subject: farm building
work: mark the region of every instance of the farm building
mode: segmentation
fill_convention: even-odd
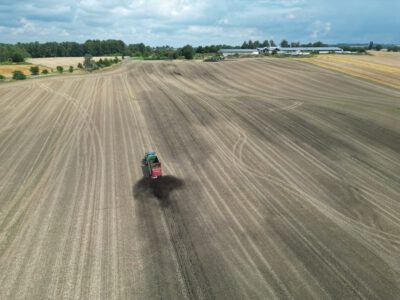
[[[221,49],[220,52],[222,55],[226,57],[226,56],[243,55],[257,55],[260,53],[258,49]]]
[[[221,49],[220,52],[223,56],[248,55],[257,55],[261,53],[270,53],[275,52],[280,54],[301,55],[313,53],[318,53],[322,54],[327,53],[344,53],[343,49],[338,47],[262,47],[264,48],[250,49]]]
[[[291,54],[298,55],[310,53],[315,53],[315,52],[323,54],[324,53],[343,53],[343,49],[338,47],[266,47],[262,48],[258,48],[257,50],[261,53],[269,53],[275,51],[278,53],[285,54]]]

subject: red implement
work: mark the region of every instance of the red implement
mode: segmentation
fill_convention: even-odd
[[[143,160],[143,165],[147,171],[146,170],[147,175],[153,179],[156,179],[162,176],[161,162],[159,160],[155,152],[147,152]]]

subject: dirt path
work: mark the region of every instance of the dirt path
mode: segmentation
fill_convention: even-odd
[[[301,62],[270,59],[251,59],[218,63],[172,62],[134,62],[105,73],[64,78],[52,78],[0,86],[0,299],[214,299],[318,299],[333,298],[396,299],[400,293],[400,92],[380,85],[343,75]],[[156,183],[143,179],[140,162],[145,150],[157,150],[164,165],[165,178]]]

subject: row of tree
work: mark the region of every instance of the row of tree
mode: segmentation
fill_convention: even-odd
[[[88,54],[86,54],[84,58],[83,64],[79,63],[78,66],[79,69],[84,69],[88,71],[98,70],[97,69],[111,66],[113,64],[119,63],[121,60],[116,57],[112,59],[110,58],[103,58],[105,59],[100,58],[97,62],[93,59],[92,55]]]
[[[40,42],[24,43],[17,43],[16,45],[4,44],[0,44],[0,62],[4,62],[8,61],[17,63],[19,62],[23,62],[25,58],[30,57],[34,58],[45,57],[83,57],[86,53],[94,56],[115,55],[131,55],[130,46],[132,45],[127,46],[122,40],[89,40],[82,44],[74,42],[63,42],[59,43],[55,42],[39,43]],[[143,45],[145,47],[138,52],[144,54],[146,49],[151,53],[151,48]]]
[[[383,45],[381,44],[375,44],[373,43],[375,42],[371,41],[368,46],[368,50],[375,50],[379,51],[383,49]],[[392,45],[387,47],[387,50],[393,52],[398,52],[400,51],[400,47],[395,45]]]
[[[82,44],[75,42],[63,42],[59,43],[55,42],[39,43],[40,42],[26,43],[19,43],[16,45],[25,49],[29,53],[31,57],[35,58],[42,57],[82,57],[86,54],[90,54],[94,56],[99,56],[117,54],[122,54],[126,51],[126,46],[124,42],[120,40],[88,40]]]
[[[119,55],[144,57],[146,59],[174,59],[182,57],[190,59],[197,55],[216,53],[223,48],[232,48],[253,49],[263,47],[274,47],[278,45],[272,40],[265,40],[261,42],[257,40],[253,41],[252,40],[246,41],[240,46],[234,46],[222,44],[218,45],[199,46],[195,48],[189,45],[177,49],[169,46],[155,47],[151,47],[141,43],[126,45],[122,40],[88,40],[84,43],[70,42],[53,42],[41,43],[37,42],[25,43],[17,43],[16,45],[0,44],[0,62],[8,61],[15,62],[23,62],[26,57],[82,57],[88,54],[94,56]],[[305,46],[312,47],[328,46],[320,41],[314,43],[302,44],[299,42],[289,42],[284,39],[278,44],[282,47],[301,47]],[[369,47],[358,47],[362,50],[370,49],[381,50],[384,46],[370,42]],[[388,48],[389,51],[399,51],[399,47],[393,46]],[[345,46],[351,50],[351,46]]]
[[[24,48],[17,45],[1,44],[0,45],[0,62],[4,62],[8,61],[17,62],[15,63],[23,62],[25,58],[29,56],[29,54]]]
[[[264,47],[277,47],[277,42],[276,44],[274,40],[265,40],[261,42],[257,40],[256,41],[248,40],[250,41],[245,41],[241,46],[240,48],[245,49],[254,49]],[[312,43],[302,44],[299,42],[290,42],[290,43],[285,39],[283,39],[279,44],[280,47],[324,47],[329,45],[323,43],[323,42],[319,41]]]
[[[70,42],[51,42],[41,43],[37,42],[25,43],[18,43],[15,45],[10,45],[0,44],[0,61],[22,62],[27,57],[31,57],[35,58],[42,57],[82,57],[88,54],[95,56],[115,55],[138,56],[145,58],[160,59],[175,59],[180,57],[193,58],[195,54],[200,54],[216,53],[223,48],[256,48],[260,47],[277,46],[273,40],[261,42],[248,40],[241,45],[243,46],[233,46],[224,44],[218,45],[199,46],[195,48],[189,45],[177,49],[169,46],[155,47],[151,47],[141,43],[126,45],[122,40],[88,40],[84,43]],[[281,47],[300,46],[300,43],[292,42],[290,45],[285,39],[281,43]],[[314,46],[323,45],[321,42],[313,43]]]

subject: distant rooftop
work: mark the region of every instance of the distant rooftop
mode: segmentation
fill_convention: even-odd
[[[343,51],[343,49],[338,47],[265,47],[261,48],[258,48],[258,50],[263,51],[275,51],[273,50],[282,51]]]
[[[260,51],[257,49],[220,49],[220,52],[224,53],[225,52],[231,52],[244,53],[251,52]]]

